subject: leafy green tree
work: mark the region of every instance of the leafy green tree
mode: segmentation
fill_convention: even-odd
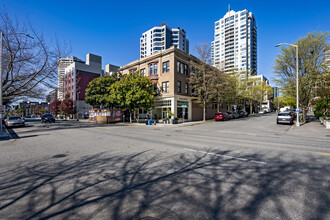
[[[214,90],[214,100],[217,106],[217,111],[219,112],[224,103],[228,100],[228,96],[231,90],[231,87],[229,77],[231,76],[226,75],[223,71],[217,70],[215,71],[214,72],[213,84]]]
[[[111,85],[118,81],[120,79],[119,74],[120,73],[115,73],[110,76],[98,77],[92,80],[89,84],[86,90],[85,97],[85,102],[89,104],[94,107],[104,106],[105,107],[113,107],[117,105],[114,103],[109,102],[109,92]]]
[[[304,37],[299,39],[294,45],[298,45],[299,81],[299,106],[302,107],[303,111],[308,107],[315,95],[314,90],[320,75],[323,75],[326,68],[324,61],[324,54],[328,46],[327,41],[329,37],[329,33],[323,33],[314,31],[316,32],[309,33]],[[296,48],[291,46],[287,47],[282,46],[281,49],[281,54],[276,57],[274,72],[277,76],[277,80],[287,95],[293,98],[296,98]],[[307,121],[304,113],[303,115],[303,121]]]
[[[40,115],[47,113],[47,110],[43,107],[41,107],[38,112]]]
[[[260,109],[262,105],[262,102],[266,100],[266,98],[269,99],[271,95],[272,91],[272,89],[270,85],[269,85],[264,81],[260,81],[256,83],[256,88],[257,92],[256,96],[258,101],[259,101],[260,105]]]
[[[127,108],[129,112],[130,116],[130,121],[132,124],[132,114],[136,108],[142,108],[148,110],[153,106],[154,96],[153,84],[149,78],[140,74],[139,72],[132,72],[127,75],[123,75],[120,79],[111,85],[109,91],[109,95],[107,99],[108,103],[117,103],[120,107]]]
[[[325,116],[330,116],[330,71],[329,64],[326,66],[328,67],[324,73],[318,77],[315,93],[316,93],[315,104],[316,102],[316,109],[318,117]]]

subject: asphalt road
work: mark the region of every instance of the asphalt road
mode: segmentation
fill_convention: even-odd
[[[147,216],[162,219],[330,219],[330,134],[320,130],[317,123],[297,128],[287,125],[276,125],[275,113],[223,122],[212,122],[191,126],[154,126],[98,125],[81,122],[60,121],[54,124],[42,124],[37,121],[27,122],[27,128],[12,129],[16,134],[15,139],[0,142],[0,219],[142,219]]]

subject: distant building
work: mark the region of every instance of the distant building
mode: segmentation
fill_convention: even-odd
[[[277,98],[278,96],[279,98],[279,88],[277,87],[272,87],[272,98],[273,100]]]
[[[65,74],[63,78],[63,99],[67,95],[73,100],[79,112],[79,117],[81,117],[89,112],[93,107],[84,102],[85,98],[85,91],[90,81],[102,75],[104,71],[102,69],[102,57],[90,53],[86,55],[86,62],[74,62],[65,68]]]
[[[19,108],[22,109],[22,114],[23,116],[32,115],[39,115],[38,108],[45,108],[47,113],[48,111],[49,113],[49,106],[47,102],[36,102],[24,101],[19,103]],[[37,107],[38,106],[40,107]]]
[[[60,58],[58,61],[58,93],[57,95],[58,99],[63,100],[63,78],[65,74],[65,68],[74,62],[82,62],[83,64],[83,61],[75,57],[68,57],[66,58]]]
[[[114,73],[119,72],[120,67],[118,66],[113,65],[109,64],[108,63],[105,67],[104,73],[103,74],[104,76],[108,75],[112,75]]]
[[[329,49],[325,51],[324,56],[324,61],[326,65],[327,68],[330,69],[330,49]]]
[[[154,27],[143,33],[140,39],[140,58],[146,57],[156,52],[162,51],[174,46],[188,54],[189,52],[189,41],[186,37],[186,32],[182,29],[180,27],[176,28],[171,28],[166,25],[166,23],[162,23],[161,27]]]
[[[212,65],[219,69],[223,70],[226,72],[232,72],[233,70],[237,72],[244,72],[250,75],[257,75],[257,31],[256,20],[252,12],[248,12],[245,8],[244,10],[235,12],[229,8],[229,10],[224,17],[215,22],[214,35],[214,40],[211,45],[212,49]]]
[[[51,103],[55,100],[58,99],[58,90],[57,88],[49,92],[47,96],[46,97],[46,102]]]

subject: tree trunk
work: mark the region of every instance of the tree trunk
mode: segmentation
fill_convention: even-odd
[[[252,107],[253,103],[251,99],[249,100],[250,104],[250,116],[252,113],[253,105]]]
[[[130,123],[132,123],[132,110],[129,110],[130,116]]]
[[[306,123],[306,118],[305,107],[303,107],[302,110],[302,115],[303,117],[302,122],[305,123]]]
[[[203,111],[203,120],[205,123],[206,119],[206,114],[205,116],[206,112],[206,103],[204,100]]]

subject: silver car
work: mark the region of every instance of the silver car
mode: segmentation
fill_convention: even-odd
[[[282,123],[284,123],[291,124],[292,126],[294,117],[291,113],[292,112],[280,112],[277,116],[277,124]]]
[[[10,116],[6,119],[5,123],[7,127],[21,126],[25,126],[25,120],[23,119],[19,116]]]

